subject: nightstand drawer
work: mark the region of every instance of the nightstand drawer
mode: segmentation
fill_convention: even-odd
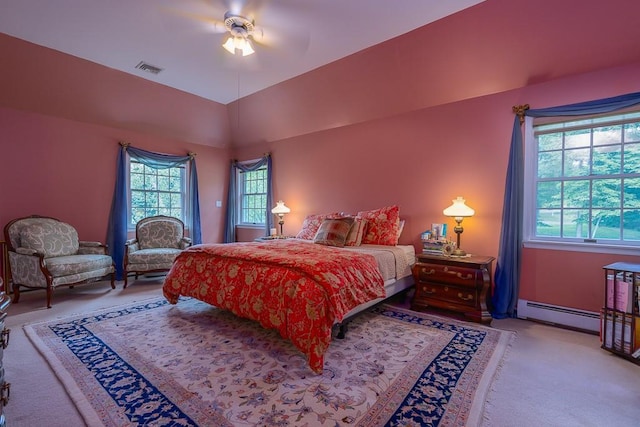
[[[479,271],[475,269],[453,266],[433,264],[423,264],[421,263],[417,266],[418,270],[418,281],[430,281],[444,283],[455,284],[465,286],[475,287],[481,277],[479,277]]]
[[[477,302],[476,294],[475,290],[469,290],[468,288],[445,285],[440,285],[425,283],[417,283],[416,299],[426,298],[431,301],[436,300],[450,302],[456,305],[465,305],[471,307],[475,307]]]

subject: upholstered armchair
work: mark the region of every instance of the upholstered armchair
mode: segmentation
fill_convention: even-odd
[[[127,241],[124,262],[124,288],[128,287],[128,274],[135,273],[136,280],[140,274],[156,272],[165,272],[170,270],[175,259],[180,252],[191,245],[191,239],[184,236],[184,224],[180,219],[162,215],[144,218],[136,224],[136,237]]]
[[[10,221],[4,228],[4,234],[8,249],[8,256],[10,268],[10,276],[13,292],[13,302],[18,303],[20,296],[20,287],[46,289],[46,305],[50,308],[54,289],[60,286],[73,286],[77,284],[95,282],[110,274],[111,288],[115,289],[114,276],[115,270],[112,258],[108,255],[106,246],[98,242],[79,241],[77,232],[74,227],[55,218],[34,215]]]

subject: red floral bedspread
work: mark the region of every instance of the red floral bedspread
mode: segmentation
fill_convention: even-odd
[[[239,316],[259,321],[263,327],[277,329],[283,338],[288,339],[307,356],[311,369],[320,374],[323,368],[323,356],[330,343],[332,326],[354,307],[373,299],[385,296],[383,280],[373,256],[295,240],[281,240],[262,243],[207,244],[192,246],[179,255],[167,276],[163,288],[164,297],[172,304],[176,304],[180,295],[189,296],[230,311]]]

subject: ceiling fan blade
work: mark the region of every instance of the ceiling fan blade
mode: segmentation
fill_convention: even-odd
[[[179,10],[171,8],[162,8],[167,12],[184,18],[204,24],[207,29],[208,30],[215,33],[223,33],[227,32],[224,21],[212,18],[212,17],[203,14],[190,12],[183,10]]]
[[[310,42],[310,34],[305,28],[289,26],[277,29],[268,27],[257,26],[251,37],[256,44],[269,48],[269,49],[286,56],[301,56],[308,50]]]

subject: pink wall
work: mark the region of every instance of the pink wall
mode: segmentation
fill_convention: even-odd
[[[223,208],[215,208],[215,200],[225,200],[229,157],[227,149],[220,149],[116,128],[94,125],[0,107],[0,139],[1,143],[0,194],[0,222],[2,226],[12,219],[33,214],[56,217],[75,226],[81,239],[105,242],[108,221],[114,187],[116,162],[120,141],[126,141],[139,148],[171,154],[184,155],[190,151],[197,152],[203,241],[212,242],[222,241]]]

